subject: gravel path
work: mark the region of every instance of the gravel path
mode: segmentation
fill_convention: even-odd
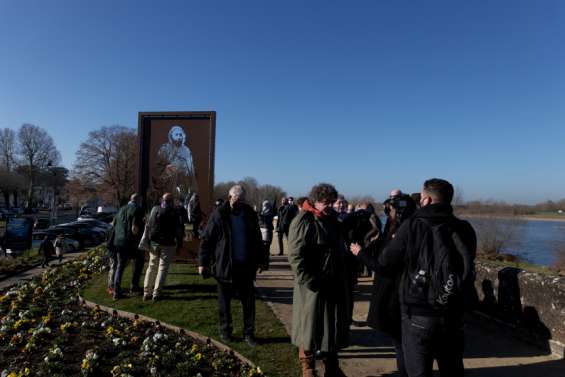
[[[23,272],[19,274],[0,280],[0,289],[2,289],[15,284],[21,281],[28,280],[34,276],[41,273],[47,269],[40,266],[31,269]],[[68,253],[63,255],[63,262],[74,259],[86,253],[87,251],[82,252]],[[59,264],[57,257],[53,257],[48,264],[51,266],[55,266]]]

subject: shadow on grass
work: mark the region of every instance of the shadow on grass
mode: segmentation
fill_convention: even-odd
[[[166,285],[164,288],[165,291],[176,291],[174,290],[186,292],[188,291],[191,292],[196,292],[200,293],[205,292],[212,293],[216,293],[217,289],[216,285],[208,285],[200,284],[194,283],[196,284],[178,284]]]
[[[160,301],[184,301],[205,300],[212,300],[216,301],[217,297],[210,295],[176,295],[172,296],[168,295],[163,295],[165,296],[162,296]]]
[[[259,345],[274,344],[280,343],[281,344],[289,344],[291,340],[290,337],[271,337],[267,338],[256,338],[256,340]]]

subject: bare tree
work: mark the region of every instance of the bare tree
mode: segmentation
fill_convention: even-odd
[[[56,166],[60,161],[61,157],[51,137],[46,131],[39,127],[31,124],[23,124],[18,132],[18,139],[19,143],[18,147],[19,163],[24,169],[28,181],[27,202],[27,206],[31,207],[32,203],[35,178],[40,171],[50,166]]]
[[[561,244],[560,244],[555,247],[555,259],[552,265],[560,274],[565,275],[565,245]]]
[[[263,201],[268,200],[276,205],[282,197],[286,196],[286,192],[280,187],[268,184],[260,185],[256,179],[252,177],[246,177],[241,180],[235,181],[220,182],[215,185],[214,190],[214,198],[227,200],[228,190],[234,185],[238,184],[244,187],[246,191],[246,200],[250,205],[260,209]]]
[[[506,251],[514,243],[518,241],[523,231],[522,227],[525,222],[517,218],[501,218],[490,216],[484,216],[470,219],[477,233],[478,243],[478,251],[485,256],[496,256]]]
[[[84,205],[88,202],[95,199],[97,196],[97,187],[90,182],[86,181],[82,181],[78,178],[72,178],[65,187],[65,193],[68,197],[72,207],[73,207],[77,216],[78,216],[80,207]]]
[[[17,193],[25,189],[25,178],[21,175],[14,171],[10,172],[4,169],[0,169],[0,190],[4,197],[4,201],[6,208],[10,208],[10,194],[13,194],[14,201],[14,205],[17,205]]]
[[[11,172],[14,166],[16,150],[16,135],[15,131],[9,128],[5,128],[0,131],[0,161],[2,166],[7,172]]]
[[[367,203],[372,204],[375,209],[381,208],[380,207],[380,203],[377,202],[373,196],[369,195],[355,195],[357,196],[345,197],[345,198],[348,202],[348,203],[354,205],[352,206],[356,206],[362,203]]]
[[[99,194],[110,193],[113,204],[123,204],[134,189],[136,180],[137,168],[137,136],[135,130],[119,125],[109,126],[90,132],[87,140],[81,144],[77,152],[73,175],[81,180],[90,182],[96,186]]]

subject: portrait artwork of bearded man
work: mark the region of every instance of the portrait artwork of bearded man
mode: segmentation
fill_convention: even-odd
[[[182,127],[178,125],[173,125],[168,133],[168,142],[161,145],[158,152],[159,164],[162,170],[159,176],[160,184],[166,191],[173,192],[177,192],[180,196],[181,201],[188,201],[192,195],[198,191],[195,171],[191,152],[186,144],[187,136]]]

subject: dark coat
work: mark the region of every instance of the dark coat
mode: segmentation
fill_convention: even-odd
[[[139,206],[137,206],[132,203],[128,203],[128,204],[120,208],[118,212],[114,218],[114,222],[112,246],[121,248],[136,249],[142,235],[144,227],[144,223],[143,220],[145,215],[143,209]],[[137,234],[133,233],[134,228],[137,232]]]
[[[295,218],[299,211],[297,206],[293,204],[288,204],[279,207],[277,217],[278,215],[277,226],[277,232],[281,232],[285,233],[285,234],[289,232],[291,222]]]
[[[54,254],[55,254],[55,249],[53,243],[49,239],[45,240],[45,238],[40,244],[38,252],[45,257],[48,257]]]
[[[230,219],[231,208],[228,201],[219,207],[211,214],[201,239],[199,254],[199,266],[210,268],[213,276],[219,281],[226,282],[232,282],[231,220]],[[249,265],[243,273],[247,275],[250,279],[255,279],[257,268],[261,265],[266,265],[268,262],[269,255],[263,244],[258,222],[257,213],[249,206],[245,204],[242,207],[246,233],[246,240],[248,249]]]
[[[369,247],[362,249],[358,255],[359,260],[376,273],[373,283],[372,293],[367,320],[368,325],[372,328],[387,334],[400,341],[400,333],[401,317],[398,291],[401,271],[399,269],[387,268],[383,268],[378,263],[378,258],[383,249],[385,243],[384,238],[379,238],[379,240],[371,243]]]
[[[404,275],[409,265],[413,264],[417,259],[421,244],[431,224],[435,225],[451,221],[456,232],[469,250],[475,255],[477,242],[475,232],[471,225],[466,221],[458,219],[454,216],[451,205],[438,203],[426,206],[415,212],[413,216],[402,224],[396,233],[395,237],[386,246],[378,258],[378,262],[383,268],[391,271],[400,270]],[[402,286],[407,279],[401,277],[399,290],[401,306],[413,314],[425,316],[435,316],[447,314],[427,305],[416,307],[407,307],[403,305]],[[474,297],[472,291],[467,295],[462,295],[459,301],[453,302],[448,309],[448,315],[462,316],[467,303],[463,299]],[[425,219],[425,223],[419,219]]]

